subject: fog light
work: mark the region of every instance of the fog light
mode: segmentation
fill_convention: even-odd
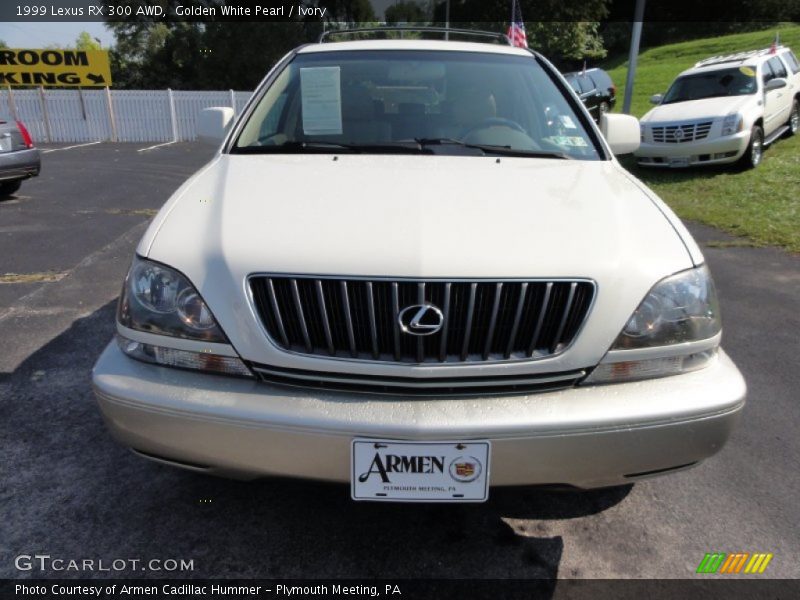
[[[599,364],[583,383],[587,384],[610,383],[656,378],[695,371],[707,366],[717,353],[717,347],[705,351],[687,355],[630,361]]]
[[[252,373],[239,357],[224,356],[210,353],[188,351],[142,343],[117,335],[117,343],[120,348],[127,356],[141,361],[159,365],[239,376],[253,377]]]

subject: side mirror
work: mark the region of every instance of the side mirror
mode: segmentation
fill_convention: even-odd
[[[198,137],[201,141],[212,144],[219,144],[224,138],[229,128],[233,121],[234,111],[231,107],[213,107],[202,110],[199,115],[197,121],[197,127]]]
[[[656,105],[660,104],[662,102],[663,98],[663,94],[655,94],[650,97],[650,103]]]
[[[785,78],[774,78],[769,81],[765,86],[765,91],[770,91],[780,89],[785,87],[789,84]]]
[[[634,152],[639,148],[641,136],[639,120],[633,116],[622,114],[617,114],[605,113],[601,115],[599,123],[601,132],[606,139],[612,151],[615,155],[626,154]]]

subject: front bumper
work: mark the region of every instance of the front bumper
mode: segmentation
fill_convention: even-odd
[[[123,444],[151,458],[215,474],[245,478],[275,475],[348,482],[352,437],[371,437],[404,440],[453,440],[486,439],[492,441],[491,485],[559,484],[587,488],[620,484],[692,464],[719,452],[733,429],[743,408],[746,387],[738,370],[723,351],[711,366],[689,374],[632,383],[580,387],[561,391],[528,395],[461,399],[402,398],[314,391],[269,385],[261,382],[160,367],[131,360],[112,342],[101,355],[93,371],[93,383],[99,406],[113,435]]]
[[[749,143],[750,131],[746,130],[729,136],[712,138],[699,141],[680,143],[662,143],[642,142],[639,148],[634,154],[639,164],[643,166],[663,167],[692,166],[731,163],[739,159],[745,152]],[[674,159],[686,159],[679,163]]]
[[[40,151],[36,148],[28,149],[3,153],[0,153],[0,181],[5,181],[18,179],[22,179],[38,175],[41,167],[41,160]]]

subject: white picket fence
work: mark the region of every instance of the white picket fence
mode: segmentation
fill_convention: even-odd
[[[36,142],[86,142],[93,141],[148,142],[188,141],[196,139],[196,117],[202,109],[214,106],[230,106],[238,115],[253,92],[219,91],[124,90],[95,90],[39,89],[13,90],[5,89],[0,92],[0,114],[5,113],[24,122]]]

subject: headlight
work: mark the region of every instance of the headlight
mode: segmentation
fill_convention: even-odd
[[[721,324],[717,297],[713,281],[706,265],[665,278],[654,286],[631,316],[607,355],[584,383],[605,383],[657,377],[688,372],[705,367],[716,357]]]
[[[702,266],[666,278],[654,286],[630,318],[611,350],[663,346],[711,338],[721,331],[721,326],[717,296],[713,281],[706,266]]]
[[[721,136],[727,136],[732,135],[743,130],[744,118],[739,114],[732,114],[727,116],[723,119]]]
[[[156,343],[131,339],[119,333],[116,340],[120,348],[127,356],[141,361],[167,366],[252,377],[252,372],[235,353],[205,302],[191,283],[179,272],[164,265],[136,257],[133,262],[124,283],[118,307],[118,323],[128,329],[186,340],[179,343],[170,341],[168,337],[153,338]],[[216,347],[211,344],[225,344]]]
[[[182,274],[164,265],[136,257],[126,278],[118,309],[118,319],[120,324],[131,329],[157,334],[218,343],[227,343],[227,340],[207,306],[193,286]]]

